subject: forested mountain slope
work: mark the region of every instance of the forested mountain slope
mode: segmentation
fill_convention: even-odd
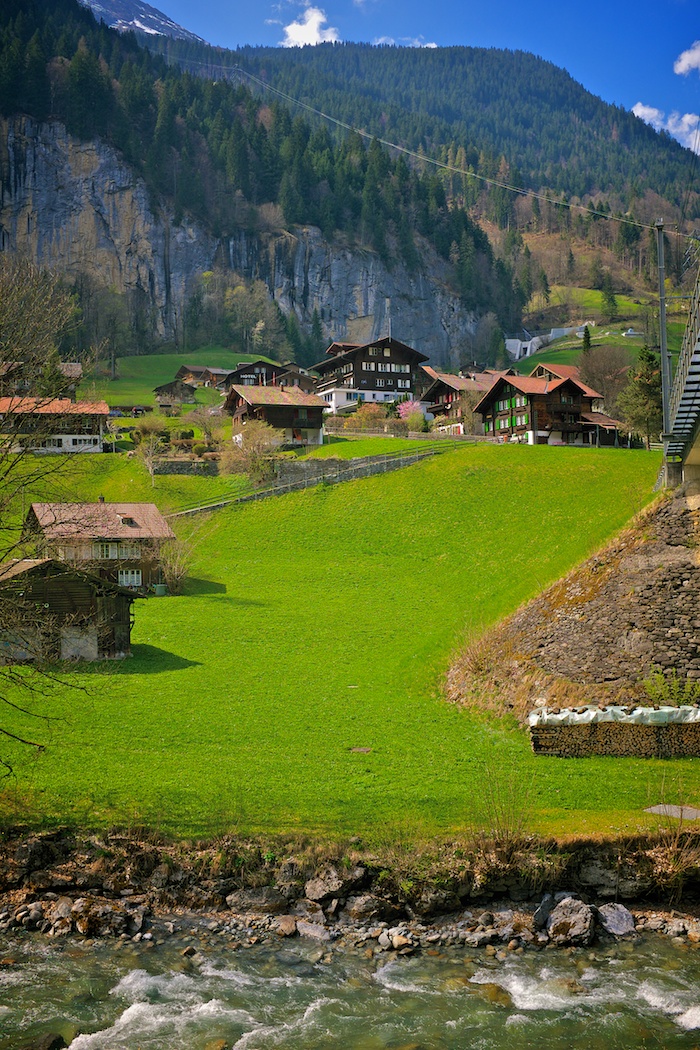
[[[680,208],[688,188],[690,152],[665,133],[660,134],[624,108],[606,103],[575,81],[565,70],[526,52],[466,47],[424,49],[349,43],[324,44],[301,48],[241,48],[234,52],[192,43],[154,38],[147,44],[195,72],[222,77],[238,66],[288,94],[368,132],[445,159],[456,160],[483,175],[496,175],[505,157],[508,181],[535,189],[548,188],[569,198],[608,196],[626,210],[649,191],[664,198],[670,204],[669,215]],[[691,218],[700,214],[700,195],[693,191],[687,213]]]
[[[4,213],[1,217],[3,248],[18,249],[20,231],[46,222],[54,213],[45,149],[36,150],[36,128],[59,121],[77,141],[111,146],[145,185],[151,212],[160,216],[159,240],[173,242],[166,225],[195,221],[218,243],[216,258],[250,278],[262,278],[276,295],[276,280],[301,323],[310,323],[312,309],[324,310],[318,289],[309,286],[310,252],[318,254],[318,242],[300,254],[289,241],[268,251],[270,237],[311,226],[320,228],[326,245],[353,257],[370,250],[371,261],[358,279],[364,290],[340,298],[358,302],[377,321],[376,304],[391,295],[395,310],[444,297],[446,316],[464,310],[463,329],[470,316],[494,313],[506,329],[517,325],[526,295],[508,263],[495,258],[487,236],[458,202],[449,200],[441,178],[410,168],[402,158],[394,158],[375,141],[367,145],[357,133],[334,139],[325,128],[312,126],[277,102],[269,105],[239,84],[205,79],[185,73],[141,48],[132,33],[122,36],[95,21],[91,13],[71,0],[7,0],[0,10],[0,115],[6,119],[5,145],[0,154]],[[166,268],[162,275],[163,297],[150,305],[165,333],[188,304],[173,300],[176,287],[188,281],[185,271],[176,280]],[[69,255],[68,228],[55,223],[28,244],[33,251],[62,239],[53,259]],[[23,214],[37,195],[37,164],[43,165],[42,215]],[[323,316],[327,332],[347,319],[329,309]],[[152,274],[136,277],[147,296]],[[56,145],[64,168],[68,142]],[[319,272],[331,270],[333,258],[318,263]],[[116,260],[113,268],[121,280],[124,262]],[[112,161],[101,157],[95,162],[115,169]],[[442,344],[448,336],[440,320]],[[106,203],[99,216],[110,216]]]

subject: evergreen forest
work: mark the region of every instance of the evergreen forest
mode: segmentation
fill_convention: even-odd
[[[81,139],[99,136],[111,143],[146,181],[155,205],[166,202],[178,220],[187,211],[222,237],[239,227],[255,228],[261,206],[275,204],[282,225],[313,224],[329,239],[341,235],[350,243],[373,248],[390,267],[397,258],[411,271],[419,266],[422,237],[450,264],[454,285],[466,309],[494,313],[505,328],[516,327],[527,295],[507,262],[495,258],[487,236],[470,216],[466,205],[448,197],[444,180],[437,174],[410,166],[402,156],[393,157],[377,140],[367,141],[356,132],[334,137],[326,126],[313,125],[281,103],[254,96],[246,86],[229,79],[212,80],[187,72],[142,48],[133,34],[118,35],[73,0],[7,0],[0,12],[0,113],[8,118],[24,113],[38,120],[57,119]],[[8,179],[7,161],[1,175]]]

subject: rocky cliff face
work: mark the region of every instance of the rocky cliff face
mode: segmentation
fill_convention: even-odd
[[[86,273],[120,292],[139,292],[147,297],[158,335],[172,338],[197,275],[221,262],[245,277],[263,280],[285,313],[294,310],[302,324],[308,324],[317,308],[327,337],[363,342],[387,333],[390,322],[393,334],[430,355],[431,363],[444,366],[457,362],[460,344],[473,328],[474,319],[463,311],[447,285],[445,264],[426,245],[420,270],[410,275],[400,263],[388,269],[374,253],[325,241],[317,228],[298,228],[293,234],[285,232],[252,234],[239,230],[222,242],[203,226],[187,219],[177,224],[171,215],[153,205],[145,185],[109,146],[97,141],[82,142],[69,135],[60,123],[38,125],[26,117],[0,123],[0,250],[22,252],[41,265],[66,272],[74,278]]]

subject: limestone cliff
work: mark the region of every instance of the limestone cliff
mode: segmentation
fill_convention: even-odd
[[[308,324],[317,308],[327,337],[364,341],[388,332],[387,300],[394,334],[430,355],[433,365],[456,364],[459,346],[474,324],[446,283],[446,264],[426,245],[422,246],[420,270],[411,275],[399,262],[389,270],[374,252],[326,241],[315,227],[252,234],[240,229],[221,241],[202,225],[186,218],[177,224],[167,211],[154,205],[145,184],[112,148],[99,141],[81,142],[56,123],[38,125],[27,117],[0,122],[0,250],[26,253],[39,264],[78,276],[85,272],[118,291],[139,291],[146,296],[158,335],[172,338],[197,275],[220,262],[246,277],[262,279],[285,313],[294,310],[302,324]]]

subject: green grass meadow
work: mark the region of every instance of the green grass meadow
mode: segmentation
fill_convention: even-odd
[[[194,364],[233,369],[241,362],[258,359],[249,354],[241,354],[218,346],[192,351],[193,352],[122,357],[117,359],[117,379],[113,380],[106,376],[89,377],[80,385],[80,397],[104,399],[110,406],[139,404],[147,406],[155,406],[154,387],[172,381],[181,366]],[[219,404],[222,399],[218,392],[205,388],[199,388],[196,395],[197,402],[204,404]]]
[[[222,830],[391,835],[399,828],[440,836],[464,827],[480,800],[485,776],[518,783],[532,804],[532,830],[563,833],[633,829],[644,823],[643,811],[682,768],[686,790],[700,786],[697,764],[605,759],[571,761],[533,757],[527,735],[508,719],[474,717],[442,700],[441,683],[452,654],[466,636],[502,618],[605,542],[649,499],[660,461],[655,453],[518,446],[469,445],[393,473],[234,507],[194,520],[192,578],[183,597],[151,598],[136,602],[132,659],[116,664],[82,666],[71,672],[72,685],[52,685],[35,710],[57,718],[50,726],[6,711],[3,723],[48,743],[41,755],[5,741],[1,752],[12,760],[16,777],[5,785],[0,807],[38,822],[74,821],[90,826],[129,821],[159,826],[176,835],[206,835]],[[105,473],[85,489],[90,496],[117,478],[109,457],[100,457]],[[150,495],[135,484],[139,499]]]

